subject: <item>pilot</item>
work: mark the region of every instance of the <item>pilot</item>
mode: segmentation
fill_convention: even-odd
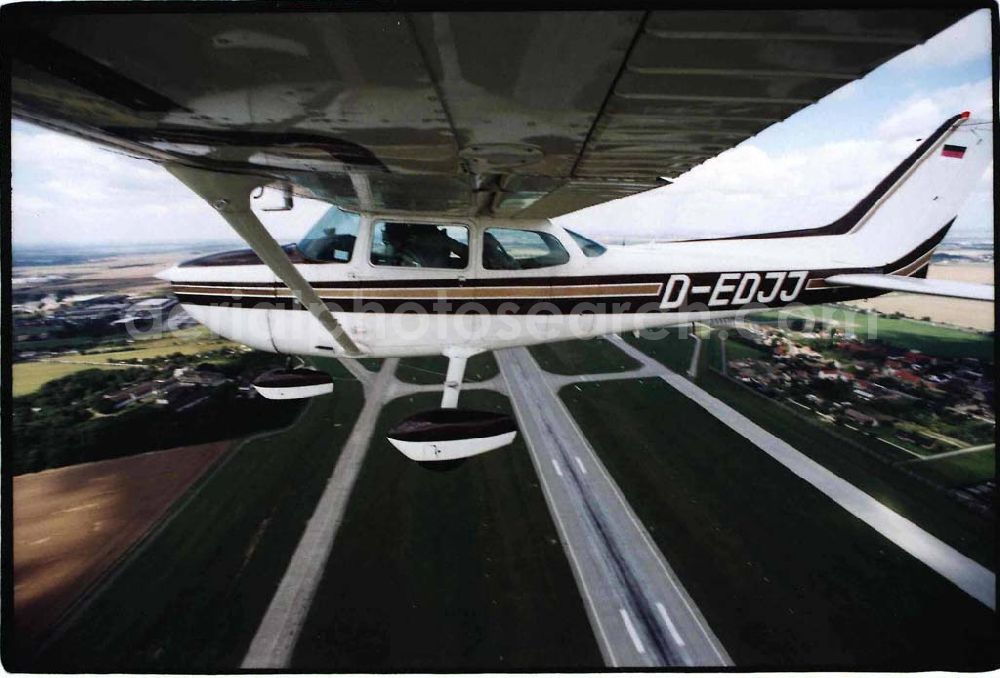
[[[394,265],[439,268],[463,267],[468,261],[468,246],[453,238],[433,224],[410,224],[390,223],[385,226],[383,241],[392,248]],[[456,254],[457,259],[452,259],[451,254]]]

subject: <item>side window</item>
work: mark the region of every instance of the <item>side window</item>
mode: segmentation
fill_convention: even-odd
[[[465,226],[396,222],[377,222],[374,229],[371,253],[371,261],[374,265],[431,268],[465,269],[468,264],[468,230]]]
[[[485,230],[483,244],[483,264],[486,269],[495,270],[519,270],[540,268],[564,264],[569,261],[570,256],[558,239],[550,234],[542,232],[516,229],[493,228]]]
[[[359,230],[360,220],[359,215],[332,207],[313,225],[296,247],[308,260],[323,262],[341,262],[345,263],[350,261]]]

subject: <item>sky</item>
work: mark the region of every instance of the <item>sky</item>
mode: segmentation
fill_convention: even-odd
[[[823,225],[843,214],[916,147],[917,141],[954,114],[968,109],[976,119],[992,119],[989,11],[980,10],[931,39],[787,119],[682,175],[670,186],[582,211],[557,220],[595,237],[690,237]],[[13,244],[125,242],[129,243],[233,239],[233,233],[213,210],[155,163],[131,158],[17,120],[12,124]],[[952,229],[952,238],[993,236],[992,167],[982,176]],[[314,201],[298,200],[290,213],[268,213],[262,219],[279,241],[296,241],[327,207]]]

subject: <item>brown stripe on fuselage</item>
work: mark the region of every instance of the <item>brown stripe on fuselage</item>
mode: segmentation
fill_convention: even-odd
[[[910,263],[886,274],[907,277],[913,276],[923,268],[928,266],[934,253],[933,248]],[[847,287],[851,286],[839,284],[829,284],[822,278],[813,278],[807,282],[806,289],[810,290],[821,289],[829,289]]]
[[[930,251],[910,264],[894,271],[890,274],[895,275],[908,276],[921,268],[928,263],[933,255],[933,251]]]
[[[277,289],[273,288],[250,287],[250,288],[235,286],[228,287],[224,286],[205,286],[181,284],[173,284],[172,289],[175,293],[190,294],[206,294],[228,296],[275,297]]]
[[[508,298],[515,299],[520,298],[531,299],[556,297],[563,298],[619,297],[624,296],[658,296],[662,290],[662,283],[628,283],[551,286],[544,285],[497,287],[451,287],[405,288],[395,287],[361,288],[316,288],[319,298],[328,299],[449,299]],[[172,287],[176,293],[210,295],[266,297],[291,296],[291,292],[285,287],[263,288],[222,287],[176,284]]]

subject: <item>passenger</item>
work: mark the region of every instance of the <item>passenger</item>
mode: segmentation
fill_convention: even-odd
[[[418,267],[422,266],[419,256],[413,251],[410,245],[411,241],[410,225],[401,223],[387,223],[384,228],[383,235],[383,241],[390,249],[390,265],[399,266],[409,266]]]
[[[422,266],[436,268],[463,268],[468,260],[468,246],[451,237],[443,230],[432,224],[411,224],[410,229],[410,238],[409,245]],[[457,259],[451,258],[454,253]]]
[[[429,224],[386,223],[383,233],[383,242],[390,247],[391,265],[436,268],[464,268],[468,260],[468,246],[449,236],[435,225]],[[456,255],[457,259],[452,258],[452,254]]]
[[[508,254],[505,249],[500,243],[495,236],[485,231],[483,243],[483,259],[485,267],[492,270],[515,270],[521,268],[519,262]]]

